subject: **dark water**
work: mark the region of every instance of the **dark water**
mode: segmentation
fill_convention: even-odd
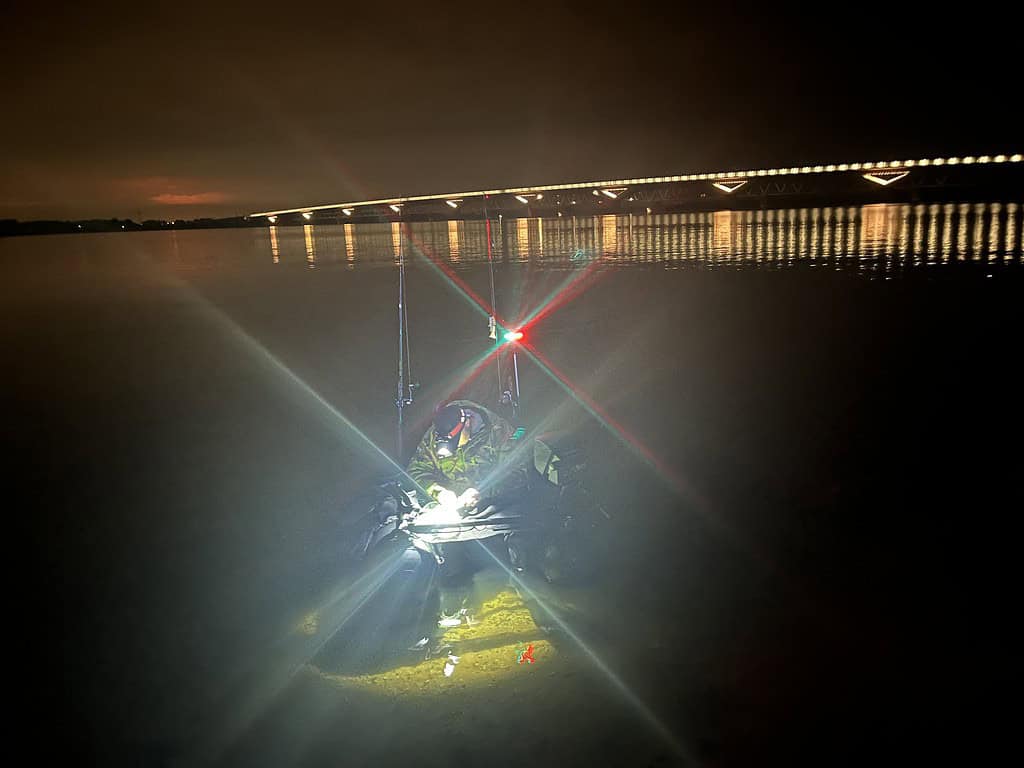
[[[10,507],[9,628],[27,695],[14,703],[45,734],[37,751],[110,765],[465,764],[670,765],[682,758],[717,766],[784,761],[825,764],[959,757],[977,762],[1001,753],[1014,722],[1002,695],[1020,680],[1014,626],[1021,448],[1021,211],[1006,204],[721,213],[640,219],[505,221],[494,229],[498,310],[509,319],[527,315],[571,279],[570,297],[529,329],[529,341],[576,392],[574,397],[529,359],[521,361],[525,408],[533,423],[574,428],[588,446],[616,542],[592,583],[538,592],[576,635],[558,635],[559,656],[512,678],[411,700],[341,688],[313,674],[308,664],[334,630],[328,613],[307,633],[308,621],[356,576],[344,552],[352,498],[383,470],[394,443],[396,230],[387,225],[32,238],[1,241],[5,400],[12,415],[15,492]],[[449,282],[487,298],[486,237],[478,221],[415,225],[409,251],[414,375],[423,385],[408,418],[419,424],[454,383],[454,373],[486,349],[486,319]]]

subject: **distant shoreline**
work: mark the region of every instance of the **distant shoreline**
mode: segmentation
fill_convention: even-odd
[[[0,219],[0,237],[8,237],[41,235],[156,231],[202,229],[265,227],[266,223],[261,220],[255,220],[240,216],[216,219],[208,218],[169,221],[163,220],[147,220],[140,223],[130,219],[54,220],[20,221],[16,219]]]

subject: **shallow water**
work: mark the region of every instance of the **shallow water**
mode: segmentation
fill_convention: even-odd
[[[467,363],[487,351],[486,315],[457,289],[490,300],[486,234],[480,222],[416,224],[408,241],[388,224],[0,239],[6,400],[14,417],[15,473],[32,493],[13,533],[33,560],[12,573],[23,586],[31,713],[52,730],[43,748],[112,764],[367,764],[371,762],[663,765],[684,759],[726,765],[773,759],[813,763],[956,754],[976,759],[1000,744],[974,727],[983,717],[995,729],[1009,720],[989,696],[1012,645],[1001,619],[1010,603],[1022,400],[1017,368],[1021,314],[1021,207],[1003,204],[698,214],[629,219],[503,221],[493,229],[497,307],[511,325],[557,297],[528,330],[528,341],[549,371],[525,354],[520,361],[524,412],[530,423],[576,430],[590,451],[595,487],[611,514],[615,544],[593,582],[558,589],[530,581],[520,591],[558,653],[503,672],[410,696],[338,685],[308,663],[342,630],[357,571],[344,554],[359,495],[388,465],[395,443],[395,258],[398,245],[408,257],[413,377],[422,385],[407,415],[408,443]],[[481,576],[482,591],[505,584],[496,570]]]

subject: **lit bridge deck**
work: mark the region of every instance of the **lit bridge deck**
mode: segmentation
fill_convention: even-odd
[[[619,212],[681,209],[690,206],[750,206],[767,197],[861,199],[890,199],[895,195],[914,199],[922,195],[963,194],[964,190],[981,188],[989,191],[1010,190],[1020,196],[1024,171],[1021,154],[939,158],[711,172],[666,176],[581,182],[348,201],[253,213],[250,218],[266,218],[271,223],[293,220],[360,218],[434,218],[498,216],[560,216],[567,212]]]

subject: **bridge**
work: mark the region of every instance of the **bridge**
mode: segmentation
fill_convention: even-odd
[[[418,195],[369,200],[358,200],[252,213],[248,218],[264,218],[270,223],[305,223],[316,217],[318,221],[373,220],[556,216],[599,213],[660,212],[706,208],[747,208],[763,206],[768,198],[788,198],[791,203],[827,199],[836,202],[861,202],[965,198],[1006,192],[1016,198],[1024,187],[1024,156],[1020,153],[991,155],[847,163],[796,167],[722,171],[653,177],[607,180]]]

